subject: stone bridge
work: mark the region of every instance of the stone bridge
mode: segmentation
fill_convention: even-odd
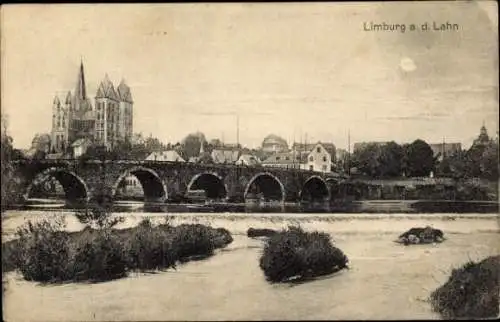
[[[131,174],[141,182],[146,202],[163,202],[167,200],[182,200],[190,190],[204,190],[207,197],[217,199],[233,201],[243,201],[259,195],[267,200],[281,201],[316,200],[330,200],[336,192],[333,188],[343,179],[334,173],[320,173],[306,170],[207,164],[150,161],[108,160],[104,161],[90,160],[19,160],[12,162],[19,181],[19,186],[25,199],[29,197],[33,185],[50,176],[56,178],[63,187],[68,201],[90,200],[101,196],[114,197],[122,180]]]

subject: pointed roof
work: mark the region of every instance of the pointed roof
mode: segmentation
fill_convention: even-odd
[[[109,98],[115,100],[119,100],[118,95],[115,90],[113,83],[110,80],[108,74],[105,74],[104,80],[102,81],[101,82],[99,86],[96,94],[96,98]]]
[[[126,102],[133,103],[132,97],[131,94],[130,87],[127,85],[126,84],[124,79],[122,79],[117,89],[118,95],[120,100]]]
[[[80,100],[84,100],[87,98],[86,93],[86,87],[85,82],[84,71],[83,62],[81,62],[80,68],[78,76],[77,81],[75,92],[75,98]]]
[[[60,101],[57,95],[56,95],[54,99],[53,104],[57,106],[60,106]]]
[[[71,91],[68,91],[65,101],[65,104],[71,104],[72,100],[72,98]]]

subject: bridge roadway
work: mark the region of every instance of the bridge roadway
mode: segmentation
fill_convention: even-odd
[[[266,200],[295,201],[302,199],[329,200],[335,192],[332,188],[346,178],[334,173],[324,173],[295,169],[290,169],[213,164],[203,164],[155,161],[105,160],[107,161],[69,159],[64,160],[17,160],[12,162],[18,181],[18,188],[26,201],[34,185],[42,181],[49,176],[55,177],[63,187],[68,201],[89,200],[103,196],[114,198],[120,183],[124,178],[131,175],[135,176],[142,185],[146,201],[160,202],[185,198],[189,190],[204,190],[207,197],[232,201],[242,201],[257,195],[263,196]]]

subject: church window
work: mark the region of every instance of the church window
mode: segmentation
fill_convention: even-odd
[[[319,147],[317,147],[317,153],[320,153],[321,152],[321,148]]]
[[[310,156],[309,159],[310,162],[313,162],[314,161],[314,157],[312,156]]]
[[[59,116],[57,119],[57,127],[59,128],[61,125],[61,120]]]

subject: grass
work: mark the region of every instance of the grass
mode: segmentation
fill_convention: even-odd
[[[432,293],[430,299],[433,310],[438,313],[445,319],[472,319],[495,318],[499,317],[499,298],[500,288],[499,284],[500,266],[500,256],[491,256],[479,262],[470,261],[458,269],[454,269],[447,282]]]
[[[107,226],[96,229],[89,226],[79,232],[65,232],[63,223],[56,221],[29,222],[17,230],[17,239],[2,244],[2,267],[4,272],[18,270],[26,280],[48,283],[75,282],[98,282],[111,280],[127,276],[129,271],[147,271],[174,268],[180,262],[186,262],[195,258],[212,256],[216,248],[221,248],[232,242],[232,236],[226,229],[220,228],[215,229],[201,224],[187,224],[176,226],[165,224],[153,226],[147,218],[136,227],[119,230]]]
[[[269,282],[285,282],[293,279],[302,280],[306,280],[317,276],[330,274],[347,267],[348,259],[341,250],[333,246],[332,242],[328,234],[316,231],[312,232],[305,232],[299,227],[290,226],[287,230],[283,230],[271,236],[265,245],[263,253],[260,259],[260,266]]]

